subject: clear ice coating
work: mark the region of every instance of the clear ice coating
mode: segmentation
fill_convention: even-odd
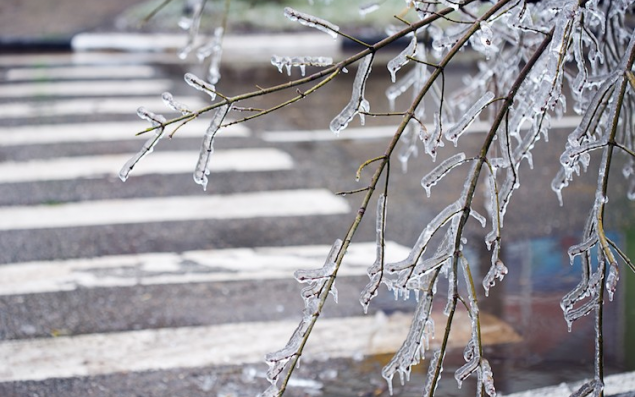
[[[219,107],[216,111],[208,128],[205,133],[201,146],[199,156],[193,175],[194,181],[198,184],[202,185],[205,191],[208,181],[207,176],[210,172],[208,167],[211,156],[213,152],[213,144],[215,136],[230,109],[231,105],[227,104]]]
[[[396,57],[392,59],[388,62],[387,67],[390,73],[392,82],[395,83],[396,81],[396,72],[409,62],[409,58],[415,55],[417,48],[417,39],[414,33],[410,42],[406,48],[399,53]]]
[[[606,289],[609,296],[609,300],[613,302],[615,292],[617,288],[617,284],[619,280],[619,273],[618,266],[616,262],[611,262],[609,265],[609,270],[608,274],[606,278]]]
[[[183,76],[186,83],[197,90],[205,93],[209,95],[212,101],[216,98],[215,86],[201,79],[195,75],[191,73],[187,73]]]
[[[211,42],[208,44],[210,61],[207,78],[208,82],[213,85],[217,84],[221,77],[220,70],[220,65],[222,57],[222,53],[223,49],[222,42],[224,34],[224,30],[223,27],[217,27],[214,32],[214,36]],[[200,60],[200,53],[199,58]]]
[[[293,274],[297,280],[302,283],[308,283],[309,285],[303,289],[301,293],[304,303],[303,317],[287,343],[283,348],[275,352],[266,354],[265,359],[269,367],[267,374],[267,379],[277,391],[277,382],[290,360],[294,357],[299,358],[299,351],[309,329],[316,319],[319,314],[320,308],[320,300],[324,298],[330,292],[325,288],[329,279],[332,278],[337,267],[336,262],[343,244],[342,240],[337,239],[333,244],[328,254],[324,266],[318,269],[302,270],[298,270]]]
[[[181,59],[185,59],[194,47],[194,42],[198,35],[200,26],[201,18],[205,4],[205,0],[189,0],[184,9],[184,14],[178,24],[183,30],[188,30],[188,35],[186,44],[178,53],[178,57]]]
[[[127,161],[121,169],[119,173],[119,177],[124,183],[128,178],[130,173],[133,169],[147,154],[151,153],[156,145],[163,136],[166,120],[162,115],[157,115],[143,107],[140,107],[137,111],[138,116],[143,119],[149,121],[154,129],[154,135],[147,139],[140,151]]]
[[[271,64],[277,67],[279,72],[282,73],[284,67],[286,70],[288,75],[291,76],[291,67],[299,67],[302,75],[304,77],[307,66],[318,67],[323,67],[333,65],[333,59],[330,57],[314,57],[308,56],[294,57],[273,55],[271,58]]]
[[[504,276],[508,273],[508,269],[500,259],[496,259],[490,268],[483,280],[483,288],[484,286],[486,296],[488,296],[490,288],[492,288],[495,284],[497,279],[501,281],[503,280]]]
[[[365,88],[366,82],[370,74],[370,73],[374,55],[372,52],[361,59],[353,85],[351,99],[341,112],[331,121],[330,126],[331,131],[338,134],[344,129],[346,128],[355,115],[362,111],[368,112],[370,109],[368,102],[364,97]]]
[[[164,92],[161,97],[162,97],[163,102],[171,109],[175,111],[179,112],[183,115],[191,114],[193,112],[186,106],[178,102],[174,99],[172,94],[169,92]]]
[[[455,167],[464,162],[466,158],[465,153],[461,152],[454,155],[448,158],[442,162],[436,167],[421,179],[421,184],[426,192],[427,197],[430,197],[430,193],[431,187],[435,185],[447,174]]]
[[[364,313],[367,313],[370,301],[376,296],[381,280],[385,257],[385,241],[384,237],[386,217],[386,203],[387,197],[382,193],[379,198],[377,203],[376,218],[376,261],[368,268],[367,273],[370,279],[369,283],[364,288],[360,296],[360,303],[364,309]]]
[[[482,381],[485,392],[491,397],[496,397],[496,391],[494,385],[493,373],[490,365],[487,359],[481,357],[481,367],[480,365]]]
[[[399,374],[402,385],[408,380],[411,372],[412,366],[417,365],[422,359],[424,355],[424,345],[422,342],[426,336],[425,329],[430,323],[428,322],[432,306],[432,294],[424,293],[424,297],[420,300],[407,336],[401,347],[386,366],[382,370],[382,377],[386,380],[389,387],[390,394],[392,395],[392,380],[396,372]]]
[[[337,38],[339,29],[337,25],[331,23],[325,20],[302,12],[295,10],[290,7],[286,7],[284,10],[284,14],[288,19],[292,21],[296,21],[301,24],[305,26],[311,27],[324,32],[328,34],[334,38]]]
[[[494,92],[488,91],[467,110],[459,120],[459,121],[446,130],[445,137],[456,146],[458,139],[478,116],[485,107],[495,98]]]

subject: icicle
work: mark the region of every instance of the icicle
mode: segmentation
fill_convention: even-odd
[[[500,259],[497,259],[494,264],[490,267],[490,269],[486,275],[483,280],[483,288],[484,286],[486,296],[488,296],[490,288],[494,286],[497,279],[501,281],[503,280],[504,276],[508,273],[508,269]]]
[[[193,112],[186,106],[174,100],[173,95],[169,92],[164,92],[161,97],[162,97],[163,102],[171,109],[181,113],[183,115],[191,114]]]
[[[454,306],[454,297],[457,293],[457,285],[456,274],[453,270],[449,269],[448,272],[448,287],[447,300],[443,312],[445,316],[449,316]],[[449,268],[449,266],[446,267]]]
[[[481,358],[482,382],[486,393],[491,397],[496,397],[496,391],[494,385],[493,373],[491,369],[490,365],[487,359]]]
[[[424,144],[425,152],[429,154],[434,160],[436,160],[437,150],[438,147],[443,147],[444,145],[442,139],[441,120],[438,112],[434,114],[434,128],[433,133],[429,136],[429,140],[427,141],[424,140]]]
[[[413,36],[408,46],[394,58],[388,62],[387,67],[390,73],[392,82],[395,83],[396,81],[396,72],[407,63],[409,62],[409,58],[415,55],[417,48],[417,40],[416,35],[413,34]]]
[[[370,301],[377,295],[377,290],[382,278],[382,274],[385,258],[385,243],[384,236],[386,217],[386,203],[387,197],[383,194],[381,194],[377,202],[376,219],[376,259],[373,265],[369,268],[367,272],[370,279],[369,283],[363,288],[360,298],[360,302],[366,315]]]
[[[139,161],[140,162],[147,154],[151,153],[156,145],[163,136],[165,124],[167,120],[161,115],[157,115],[151,112],[144,107],[140,107],[137,111],[138,116],[143,119],[151,122],[152,126],[155,127],[154,131],[154,135],[149,138],[144,144],[139,152],[126,162],[119,172],[119,177],[124,183],[128,178],[130,173]]]
[[[484,108],[495,97],[494,92],[488,91],[477,101],[471,107],[461,118],[457,123],[452,126],[445,132],[445,136],[449,141],[453,142],[456,147],[458,139],[477,117]]]
[[[436,167],[421,179],[421,186],[425,189],[427,197],[430,197],[430,193],[431,187],[435,185],[448,173],[455,167],[464,162],[466,158],[465,153],[461,152],[452,156],[448,158],[442,162]]]
[[[330,35],[334,38],[337,38],[338,34],[339,28],[338,26],[320,18],[315,17],[308,14],[297,11],[287,6],[284,10],[284,14],[288,19],[292,21],[296,21],[305,26],[311,27],[317,29],[326,33]]]
[[[192,87],[209,95],[213,101],[216,97],[215,86],[206,82],[198,77],[191,73],[185,73],[184,78],[185,82]]]
[[[189,1],[187,5],[187,9],[190,15],[184,15],[178,23],[183,30],[188,30],[188,36],[186,44],[178,53],[178,57],[181,59],[185,59],[194,47],[194,41],[198,35],[200,24],[202,14],[205,2],[202,0],[197,0],[193,1]]]
[[[480,223],[483,228],[485,228],[487,223],[487,222],[486,218],[475,210],[471,208],[470,212],[470,216],[471,216]]]
[[[213,144],[214,138],[227,114],[230,109],[230,105],[223,105],[218,108],[204,136],[201,146],[199,156],[195,170],[193,174],[194,181],[198,184],[202,185],[204,190],[206,190],[208,180],[207,176],[210,172],[208,168],[209,163],[213,150]]]
[[[413,119],[411,119],[405,128],[400,138],[401,146],[399,149],[397,156],[402,166],[403,173],[407,172],[408,161],[411,156],[418,157],[417,138],[416,140],[418,134],[415,131],[418,125],[418,123]]]
[[[274,55],[271,58],[271,64],[277,67],[280,73],[282,73],[283,67],[287,69],[289,75],[290,75],[291,67],[299,67],[301,71],[302,76],[306,75],[305,74],[305,70],[306,66],[321,67],[329,66],[333,64],[333,59],[329,57],[312,57],[308,56],[302,57],[287,57],[289,56],[282,57]]]
[[[349,102],[340,113],[330,122],[330,130],[337,134],[348,126],[348,124],[357,113],[362,110],[369,111],[369,107],[368,102],[364,99],[365,85],[370,73],[374,54],[370,54],[361,59],[353,85],[351,100]]]
[[[211,45],[212,47],[210,58],[210,64],[208,70],[208,74],[207,78],[209,82],[214,85],[217,84],[221,77],[220,72],[220,66],[222,55],[223,48],[222,43],[224,33],[224,29],[221,27],[217,27],[214,33],[214,37]]]
[[[611,262],[609,266],[609,271],[606,280],[606,287],[610,301],[613,301],[614,295],[617,288],[617,284],[619,280],[619,275],[618,266],[616,262]]]

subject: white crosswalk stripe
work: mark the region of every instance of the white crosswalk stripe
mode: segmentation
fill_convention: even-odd
[[[12,230],[105,225],[214,219],[242,219],[260,217],[280,217],[337,214],[348,213],[350,209],[346,201],[325,190],[297,190],[242,193],[226,195],[170,197],[166,198],[90,201],[49,205],[0,207],[0,230]]]
[[[59,67],[61,68],[17,68],[6,70],[5,77],[6,81],[27,80],[44,81],[56,79],[86,79],[105,78],[109,79],[118,78],[149,78],[154,76],[155,72],[154,68],[148,65],[119,65],[115,66],[99,65],[91,66],[78,66],[71,68]]]
[[[242,365],[252,363],[260,363],[271,346],[278,346],[297,328],[297,321],[238,323],[209,326],[133,331],[117,333],[63,337],[0,343],[0,356],[8,358],[0,362],[0,381],[17,381],[92,376],[120,372],[135,372],[216,365]],[[321,357],[338,358],[391,353],[399,348],[408,331],[412,316],[402,314],[394,314],[390,316],[372,316],[322,319],[318,322],[304,351],[306,360],[315,360]],[[505,332],[507,342],[517,341],[519,337],[510,326],[489,315],[482,314],[483,331],[481,337],[486,340],[491,334]],[[451,337],[450,348],[462,348],[470,339],[469,318],[465,312],[457,312],[457,328],[464,330]],[[445,315],[441,313],[434,313],[433,318],[441,324]],[[442,340],[432,340],[432,348],[438,348]]]
[[[111,177],[116,175],[121,167],[131,156],[127,155],[98,155],[87,157],[58,158],[50,160],[37,160],[21,162],[10,162],[0,163],[0,183],[54,180],[66,180],[80,178],[90,178]],[[214,156],[214,161],[209,168],[212,173],[226,172],[230,171],[249,172],[283,170],[293,169],[293,161],[287,153],[274,149],[262,148],[264,149],[243,149],[219,151]],[[134,168],[132,176],[151,174],[172,174],[193,172],[194,167],[193,163],[198,156],[198,151],[183,151],[181,152],[159,152],[147,157]]]
[[[141,142],[147,139],[147,134],[136,135],[137,132],[143,131],[149,127],[148,122],[138,121],[128,122],[109,122],[41,125],[0,127],[0,147],[5,146],[86,142],[137,140]],[[197,119],[182,126],[175,135],[176,138],[201,138],[209,124],[209,120]],[[239,138],[250,137],[250,130],[240,124],[224,127],[218,135],[221,139],[225,137]],[[168,127],[167,131],[171,132],[174,127]]]
[[[171,87],[171,81],[166,79],[157,79],[155,80],[135,80],[103,81],[99,80],[89,81],[38,82],[4,84],[0,86],[0,98],[18,98],[35,97],[58,96],[107,96],[146,95],[155,94],[159,95]]]
[[[30,294],[73,290],[90,288],[204,282],[218,282],[255,279],[259,280],[292,278],[294,270],[317,268],[323,266],[324,254],[330,248],[325,245],[265,247],[191,251],[180,253],[153,253],[130,255],[107,256],[103,257],[8,264],[0,266],[0,295]],[[355,243],[350,246],[339,274],[340,276],[366,275],[366,268],[375,261],[374,243]],[[407,256],[410,250],[393,242],[386,242],[386,260],[400,260]],[[191,270],[192,264],[196,264],[196,270]]]
[[[73,99],[50,101],[36,101],[8,103],[0,106],[0,118],[31,118],[65,116],[96,115],[101,114],[134,115],[139,107],[143,106],[153,111],[169,114],[165,105],[159,96],[160,91],[158,95],[147,97],[96,98]],[[182,97],[178,99],[183,103],[196,108],[203,108],[206,104],[198,97]]]

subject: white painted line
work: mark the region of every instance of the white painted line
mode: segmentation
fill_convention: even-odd
[[[159,95],[163,92],[168,91],[172,86],[172,81],[168,79],[156,79],[138,80],[115,80],[67,81],[18,83],[6,84],[0,85],[0,98],[16,98],[39,97],[64,96],[111,96],[144,95],[155,94]]]
[[[347,128],[338,135],[329,130],[280,131],[264,132],[259,135],[263,140],[271,142],[297,142],[320,141],[347,140],[362,140],[383,139],[392,137],[397,129],[397,125],[393,126],[354,128]],[[581,118],[576,115],[571,117],[564,117],[559,120],[552,120],[551,124],[552,128],[575,128],[579,123]],[[489,131],[491,124],[484,122],[474,122],[469,128],[468,133],[484,133]]]
[[[85,377],[122,372],[134,372],[222,365],[260,364],[265,369],[263,361],[265,353],[282,348],[297,325],[298,321],[278,321],[225,324],[221,325],[161,329],[14,341],[0,342],[0,382],[9,382],[55,378]],[[319,318],[304,349],[303,362],[317,360],[392,353],[397,351],[407,334],[412,315],[398,313],[388,316],[380,312],[374,316],[339,318]],[[509,325],[485,313],[481,313],[483,345],[516,342],[522,340]],[[463,348],[470,338],[469,319],[465,311],[456,311],[453,331],[448,348]],[[441,313],[433,312],[432,317],[442,332],[447,318]],[[442,337],[431,340],[431,348],[438,348]]]
[[[9,264],[0,266],[0,295],[33,294],[91,288],[112,287],[127,287],[141,285],[174,284],[216,282],[244,280],[287,279],[293,277],[293,272],[298,269],[310,269],[322,267],[330,247],[325,245],[307,246],[266,247],[195,251],[180,253],[153,253],[67,260],[47,261]],[[375,260],[375,243],[354,243],[349,248],[339,272],[338,276],[366,276],[366,270]],[[388,261],[398,261],[408,256],[410,249],[392,242],[386,242],[386,257]]]
[[[243,219],[257,217],[275,217],[319,215],[348,213],[350,209],[346,201],[326,190],[295,190],[232,194],[233,195],[212,195],[139,199],[93,201],[53,205],[0,207],[0,230],[32,229],[141,223],[217,219]]]
[[[0,183],[25,182],[52,180],[67,180],[79,178],[93,178],[116,177],[120,169],[133,154],[128,155],[108,155],[66,158],[58,158],[50,160],[36,160],[24,162],[10,162],[0,163]],[[277,149],[256,149],[221,150],[214,153],[210,166],[210,171],[214,173],[235,171],[242,172],[251,172],[285,170],[293,168],[293,161],[290,155]],[[199,155],[199,151],[180,151],[178,152],[155,152],[143,159],[132,171],[132,176],[152,174],[173,174],[193,172],[195,164]]]
[[[94,65],[92,66],[77,66],[55,67],[33,67],[9,69],[4,76],[7,81],[24,80],[43,80],[66,79],[87,79],[106,78],[111,79],[134,78],[149,78],[155,76],[155,69],[148,65],[119,65],[115,66],[107,65]]]
[[[144,97],[100,98],[68,99],[64,100],[21,102],[3,104],[0,108],[0,118],[35,118],[51,116],[59,116],[95,114],[122,114],[135,115],[138,108],[142,105],[152,111],[165,115],[174,113],[168,110],[159,95]],[[178,100],[195,110],[211,104],[198,97],[179,97]]]
[[[0,55],[0,66],[9,67],[13,67],[24,66],[29,67],[36,65],[43,67],[54,66],[81,65],[118,65],[150,63],[157,64],[187,64],[171,53],[124,53],[102,52],[71,52],[73,53],[53,54],[20,54]]]
[[[148,139],[148,134],[135,135],[149,127],[149,123],[141,121],[62,124],[34,125],[0,127],[0,147],[5,146],[78,142],[93,142],[104,141],[137,140],[142,142]],[[185,138],[202,138],[210,122],[209,116],[204,115],[199,118],[186,124],[174,135],[174,139]],[[251,135],[249,130],[242,124],[236,124],[220,130],[217,136],[220,140],[226,137],[239,138],[245,138]],[[175,127],[166,127],[167,133],[171,133]]]

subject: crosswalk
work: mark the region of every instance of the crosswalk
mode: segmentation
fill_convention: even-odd
[[[206,392],[216,390],[219,396],[231,384],[239,384],[240,395],[251,395],[265,384],[263,354],[282,347],[295,327],[301,310],[299,288],[292,278],[294,269],[321,267],[331,241],[340,236],[355,211],[350,201],[308,180],[311,169],[301,162],[307,161],[291,149],[272,146],[272,142],[293,142],[272,132],[258,137],[241,124],[222,130],[211,167],[211,185],[221,180],[230,187],[204,192],[190,179],[205,121],[189,122],[166,144],[144,160],[124,186],[116,177],[119,169],[147,138],[134,135],[147,126],[131,117],[139,105],[162,113],[161,92],[182,89],[182,79],[168,72],[160,62],[133,62],[129,57],[119,65],[108,57],[95,57],[76,63],[56,55],[46,67],[47,57],[0,57],[0,189],[7,198],[0,207],[0,292],[0,396],[160,395],[171,396],[190,382]],[[363,316],[356,296],[366,280],[366,269],[375,259],[374,241],[353,243],[341,271],[342,292],[341,303],[326,314],[306,355],[321,362],[327,357],[342,359],[395,352],[407,331],[411,317],[398,313]],[[487,315],[483,320],[500,341],[511,342],[519,338],[509,326]],[[240,376],[222,380],[228,368],[248,368],[254,368],[256,381],[242,382]],[[409,253],[406,247],[389,241],[386,249],[389,259],[401,259]],[[188,95],[178,98],[193,108],[205,105],[205,97]],[[389,310],[411,310],[413,302],[387,303]],[[127,376],[126,388],[113,391],[113,379]],[[46,189],[46,200],[10,192],[39,192]],[[157,392],[156,385],[173,383],[173,388]],[[385,132],[370,132],[365,138],[384,136]],[[302,140],[329,141],[301,134]],[[81,386],[66,388],[64,379]],[[194,382],[202,376],[214,381]],[[456,338],[457,348],[466,342]]]

